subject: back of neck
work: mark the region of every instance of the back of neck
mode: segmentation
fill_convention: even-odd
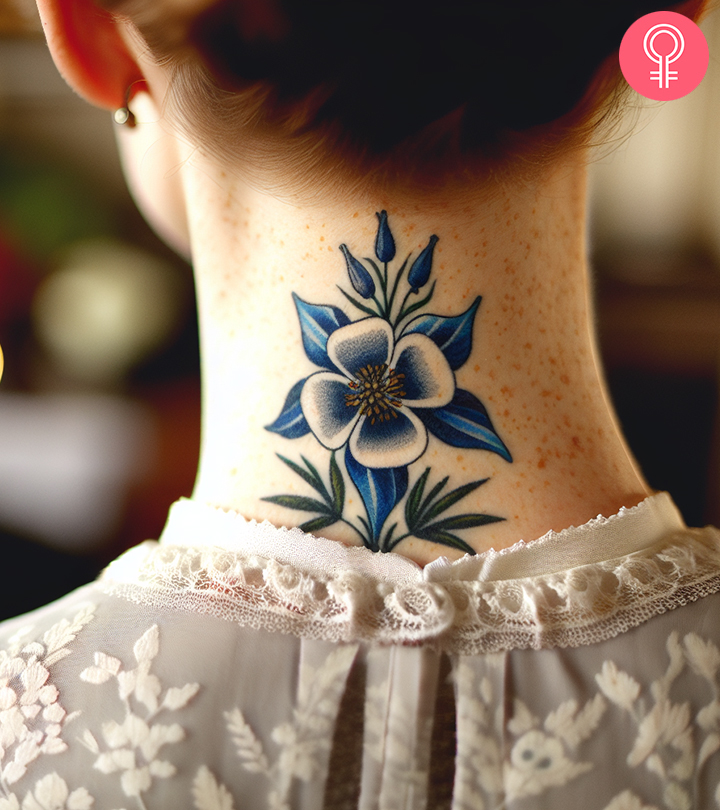
[[[570,159],[535,179],[410,195],[386,190],[301,206],[289,204],[208,167],[186,167],[185,181],[198,290],[203,364],[204,407],[201,464],[194,497],[278,525],[297,526],[341,542],[401,553],[423,564],[438,557],[504,547],[637,504],[649,492],[618,431],[598,366],[589,308],[585,250],[584,166]]]

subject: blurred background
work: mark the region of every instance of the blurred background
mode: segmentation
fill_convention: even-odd
[[[0,593],[0,619],[38,606],[89,580],[120,551],[161,532],[169,503],[191,493],[199,448],[199,364],[191,269],[155,237],[134,207],[125,186],[115,148],[111,115],[84,104],[60,79],[47,52],[32,3],[27,0],[0,0],[0,344],[5,354],[5,374],[0,387],[0,544],[4,587]],[[592,168],[591,241],[600,340],[609,382],[626,435],[653,488],[670,490],[689,525],[720,524],[720,423],[718,405],[720,347],[720,12],[702,24],[710,45],[710,69],[702,85],[687,98],[661,105],[636,99],[617,135],[619,144],[601,144]]]

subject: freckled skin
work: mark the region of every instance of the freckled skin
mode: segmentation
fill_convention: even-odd
[[[336,287],[347,281],[340,243],[360,257],[372,255],[377,226],[376,211],[387,209],[398,255],[419,254],[431,234],[439,235],[432,272],[437,284],[429,312],[455,315],[479,294],[483,298],[474,324],[472,357],[455,373],[457,385],[480,397],[513,457],[512,463],[486,451],[451,448],[431,438],[426,453],[409,468],[411,485],[428,465],[437,479],[449,474],[451,487],[489,477],[489,481],[456,506],[455,513],[486,512],[504,517],[505,521],[462,533],[477,551],[510,545],[638,503],[648,491],[618,432],[595,361],[584,256],[584,171],[577,156],[530,182],[505,178],[498,186],[444,188],[436,193],[367,188],[342,198],[315,196],[312,202],[284,201],[211,166],[188,164],[184,169],[197,278],[203,360],[204,409],[201,463],[194,497],[283,525],[297,525],[310,517],[260,500],[271,493],[311,494],[302,480],[290,476],[275,454],[298,458],[304,454],[327,478],[329,453],[310,435],[291,441],[263,429],[276,418],[291,385],[317,371],[303,351],[292,292],[309,302],[333,304],[357,318]],[[458,557],[460,552],[411,537],[395,549],[423,565],[438,556]],[[357,544],[357,537],[341,523],[320,532],[343,543]],[[357,492],[348,484],[346,509],[360,513]],[[390,521],[402,520],[402,503]]]

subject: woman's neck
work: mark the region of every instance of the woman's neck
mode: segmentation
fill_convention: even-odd
[[[585,249],[584,167],[574,159],[532,182],[508,181],[474,191],[449,187],[436,193],[333,196],[329,203],[297,207],[256,191],[207,166],[186,166],[184,179],[197,280],[203,363],[204,409],[201,461],[194,497],[277,525],[298,526],[342,542],[395,550],[423,564],[439,556],[460,557],[464,543],[475,550],[497,549],[634,505],[649,492],[618,431],[598,367],[589,309]],[[375,215],[387,210],[385,225]]]

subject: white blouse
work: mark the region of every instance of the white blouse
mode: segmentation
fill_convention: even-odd
[[[668,495],[660,494],[618,514],[508,549],[420,567],[396,554],[380,554],[264,524],[187,499],[174,505],[160,543],[144,543],[112,563],[100,579],[44,609],[0,625],[0,810],[191,808],[202,810],[372,810],[521,810],[528,808],[607,810],[687,810],[720,806],[720,532],[686,529]]]

